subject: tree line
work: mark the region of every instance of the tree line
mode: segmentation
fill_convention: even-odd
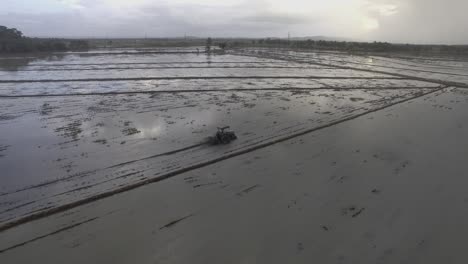
[[[385,42],[358,42],[340,41],[318,40],[313,40],[309,39],[303,40],[292,40],[276,38],[265,38],[263,39],[237,40],[230,42],[230,47],[276,47],[298,49],[336,50],[337,51],[360,52],[376,52],[417,53],[426,54],[424,53],[439,54],[468,55],[468,45],[428,45],[406,44],[396,44]]]
[[[84,40],[76,40],[54,39],[33,38],[25,37],[21,31],[15,28],[9,28],[5,26],[0,26],[0,53],[10,53],[33,52],[41,52],[64,51],[74,51],[89,50],[89,43]]]

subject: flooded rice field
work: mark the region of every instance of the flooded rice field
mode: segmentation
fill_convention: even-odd
[[[0,230],[29,220],[179,174],[186,171],[232,157],[404,102],[446,88],[454,82],[468,85],[467,62],[411,58],[394,58],[370,56],[354,56],[337,53],[320,53],[249,49],[215,55],[173,49],[155,52],[124,51],[59,54],[38,58],[9,58],[0,60]],[[230,126],[239,138],[230,145],[212,146],[206,141],[220,126]]]
[[[404,75],[422,79],[426,78],[432,81],[450,82],[458,86],[468,86],[468,58],[464,57],[441,57],[419,56],[404,56],[394,55],[382,56],[368,55],[364,56],[360,55],[351,55],[344,53],[336,52],[318,53],[314,52],[262,49],[245,49],[240,53],[247,53],[253,56],[260,56],[266,58],[286,59],[309,64],[335,66],[341,68],[348,68],[364,70],[372,72],[384,72],[396,75]]]

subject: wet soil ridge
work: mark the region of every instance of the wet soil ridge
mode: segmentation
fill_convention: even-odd
[[[118,55],[132,55],[132,56],[137,55],[141,55],[162,54],[197,54],[201,52],[193,51],[148,51],[128,52],[105,52],[93,53],[73,52],[67,52],[66,55],[76,55],[89,57],[96,56],[100,56],[107,55],[111,56]],[[62,53],[53,53],[56,54],[64,54]]]
[[[169,64],[167,65],[174,64],[263,64],[268,62],[262,61],[241,61],[243,62],[235,61],[221,61],[223,62],[215,61],[205,62],[195,61],[176,61],[178,62],[170,61],[164,62],[115,62],[111,65],[159,65],[163,64],[164,65]],[[37,63],[30,66],[39,67],[71,66],[105,66],[110,64],[108,63],[80,63],[58,64],[43,64]]]
[[[117,67],[95,68],[84,68],[86,69],[78,68],[60,68],[38,69],[14,70],[4,70],[2,71],[21,72],[37,72],[60,71],[96,71],[119,70],[136,70],[159,69],[312,69],[311,67],[305,66],[161,66],[159,67]],[[330,68],[320,68],[323,69],[332,69]]]
[[[257,184],[255,185],[254,185],[243,190],[237,193],[237,196],[242,196],[251,192],[252,191],[253,191],[258,188],[262,186],[258,184]]]
[[[374,87],[356,88],[358,87],[347,88],[328,86],[327,87],[307,88],[296,87],[282,88],[249,88],[227,89],[208,89],[186,90],[164,90],[142,91],[133,91],[111,92],[85,93],[75,93],[53,94],[35,94],[13,95],[0,95],[0,98],[19,98],[52,97],[84,96],[97,96],[120,95],[143,94],[170,94],[189,93],[212,92],[235,92],[258,91],[303,91],[303,92],[319,90],[338,90],[342,91],[357,90],[377,90],[381,89],[390,90],[406,90],[418,88],[421,89],[434,89],[438,87],[423,87],[425,86],[418,87],[404,86],[379,88],[381,87]]]
[[[0,83],[50,83],[73,82],[100,82],[123,81],[133,81],[156,80],[204,80],[227,79],[320,79],[336,79],[334,80],[345,79],[355,80],[364,79],[372,79],[376,80],[381,79],[416,79],[409,76],[387,77],[380,77],[376,76],[371,78],[367,77],[335,76],[182,76],[180,77],[147,77],[125,78],[98,78],[76,79],[49,79],[27,80],[0,80]]]

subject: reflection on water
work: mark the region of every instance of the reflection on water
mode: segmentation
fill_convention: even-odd
[[[54,61],[60,61],[64,59],[65,55],[66,54],[42,54],[44,55],[25,57],[20,57],[22,56],[14,57],[0,57],[0,72],[1,70],[8,71],[16,71],[25,69],[28,66],[34,62],[41,61],[49,62]]]
[[[158,138],[162,133],[165,127],[165,123],[158,119],[147,122],[138,122],[135,124],[137,130],[141,132],[137,134],[138,138]]]
[[[15,71],[19,70],[29,65],[29,63],[35,60],[37,58],[0,58],[0,70]]]

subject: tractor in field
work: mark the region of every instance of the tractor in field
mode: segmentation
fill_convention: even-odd
[[[225,127],[218,127],[218,131],[216,132],[215,136],[210,138],[210,141],[212,145],[227,144],[228,144],[232,141],[237,139],[237,137],[233,131],[225,131],[231,127],[227,126]]]

